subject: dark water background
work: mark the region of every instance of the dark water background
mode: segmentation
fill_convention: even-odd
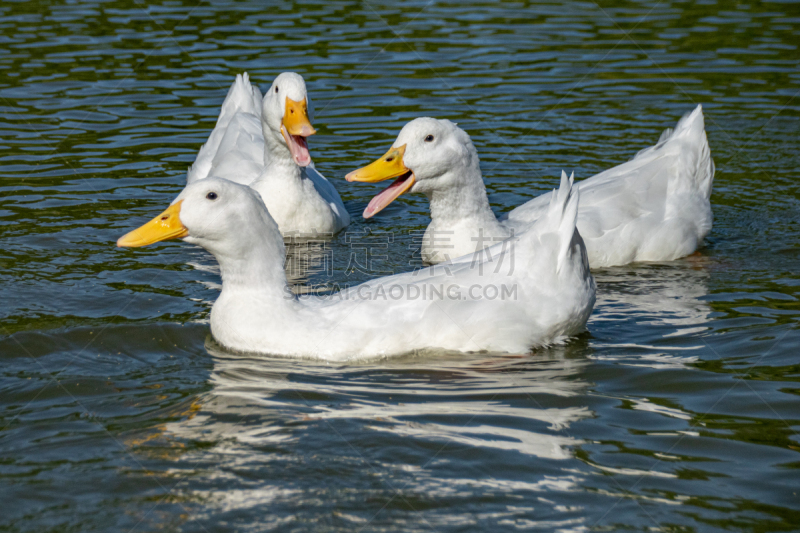
[[[0,6],[0,478],[1,531],[753,531],[800,531],[800,331],[800,198],[798,190],[800,139],[800,5],[796,2],[630,2],[496,3],[462,2],[163,2],[3,2]],[[233,356],[213,346],[206,321],[220,281],[204,251],[176,242],[133,251],[114,248],[115,238],[160,212],[184,185],[185,171],[209,133],[234,74],[247,70],[263,90],[280,71],[293,70],[305,75],[317,112],[311,150],[319,169],[336,184],[352,214],[359,215],[378,187],[344,183],[343,174],[383,153],[406,121],[423,114],[455,120],[470,133],[479,151],[493,206],[502,211],[555,186],[562,167],[582,179],[631,157],[701,102],[717,170],[712,201],[716,223],[704,250],[688,259],[597,272],[598,302],[586,334],[565,346],[514,356],[431,356],[345,364]],[[410,233],[428,224],[424,197],[406,196],[367,224],[357,216],[351,231],[396,231],[376,269],[406,271],[415,244]],[[348,268],[351,247],[341,235],[332,244],[334,271],[319,282],[347,282],[368,276]]]

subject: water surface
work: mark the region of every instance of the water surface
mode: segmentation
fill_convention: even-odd
[[[799,419],[800,203],[797,184],[800,147],[800,6],[792,2],[616,2],[510,3],[469,2],[164,2],[65,2],[5,2],[0,8],[0,148],[0,358],[0,485],[5,503],[0,529],[10,531],[715,531],[788,531],[800,529]],[[598,301],[585,334],[564,346],[507,356],[433,354],[347,364],[230,355],[213,343],[206,320],[220,280],[208,254],[187,244],[167,243],[139,250],[115,249],[116,238],[160,212],[183,187],[186,169],[209,133],[234,75],[246,70],[263,89],[285,69],[305,75],[316,113],[312,152],[318,168],[336,184],[354,218],[350,238],[393,240],[366,272],[351,263],[352,240],[341,234],[329,245],[333,268],[312,273],[308,283],[354,283],[379,270],[399,272],[413,268],[414,234],[428,224],[426,199],[407,195],[368,222],[358,216],[380,186],[344,183],[344,174],[385,152],[404,123],[423,114],[454,120],[470,133],[479,151],[491,201],[499,213],[555,186],[562,168],[581,179],[627,160],[701,103],[717,171],[712,199],[715,223],[704,250],[684,260],[597,271]]]

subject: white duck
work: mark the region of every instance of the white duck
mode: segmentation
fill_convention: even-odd
[[[252,86],[246,73],[237,76],[223,104],[217,124],[187,174],[187,185],[209,177],[220,177],[252,187],[259,192],[284,235],[315,234],[334,234],[349,225],[350,218],[338,193],[332,184],[315,169],[309,153],[306,138],[316,132],[310,123],[311,107],[304,80],[299,74],[287,72],[279,75],[263,98],[257,87]]]
[[[168,209],[148,223],[120,238],[117,246],[136,247],[175,237],[202,246],[219,261],[223,284],[222,291],[211,312],[211,331],[216,340],[229,350],[337,360],[394,355],[430,349],[454,351],[526,352],[533,347],[553,343],[583,331],[595,299],[595,282],[588,269],[585,248],[575,225],[579,197],[566,179],[537,223],[511,247],[508,242],[489,249],[483,261],[451,263],[378,279],[326,296],[293,296],[283,271],[284,243],[277,226],[255,190],[223,179],[209,178],[188,185]]]
[[[636,261],[664,261],[676,259],[693,253],[712,227],[710,200],[714,168],[704,128],[702,110],[700,106],[681,119],[674,131],[666,130],[656,145],[640,151],[632,160],[576,184],[581,196],[577,226],[585,242],[592,268],[622,265]],[[468,135],[450,121],[419,117],[406,125],[388,152],[376,161],[347,175],[347,181],[376,182],[391,178],[398,178],[390,187],[375,197],[364,211],[365,219],[373,216],[405,191],[424,193],[429,199],[432,219],[423,239],[422,256],[429,264],[472,253],[496,242],[522,233],[548,209],[552,192],[526,202],[498,220],[491,210],[482,177],[477,152]]]

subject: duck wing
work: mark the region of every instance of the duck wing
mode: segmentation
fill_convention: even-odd
[[[259,176],[264,167],[264,141],[261,120],[255,114],[240,112],[233,117],[227,127],[212,162],[209,175],[220,177],[245,185],[249,184]]]
[[[226,154],[220,149],[229,128],[235,129],[243,126],[243,120],[237,120],[242,115],[254,117],[259,125],[259,135],[261,135],[262,149],[261,156],[263,160],[263,135],[260,131],[261,105],[262,95],[258,88],[251,84],[247,73],[237,75],[224,101],[216,124],[207,141],[200,149],[193,165],[189,167],[187,174],[187,184],[208,177],[215,162],[215,157],[219,162]],[[226,143],[226,149],[230,149],[235,143]],[[252,131],[245,128],[245,132],[252,133]]]
[[[318,171],[312,161],[308,166],[303,169],[306,176],[313,184],[319,194],[331,207],[342,222],[342,228],[350,224],[350,217],[337,190],[331,182]]]
[[[484,250],[484,254],[473,254],[419,270],[373,280],[345,290],[332,302],[315,302],[317,308],[327,305],[329,315],[345,316],[346,320],[329,321],[335,325],[326,340],[330,345],[354,343],[365,353],[393,354],[433,348],[463,351],[524,352],[533,347],[560,341],[583,330],[594,303],[595,285],[589,270],[584,244],[575,228],[579,194],[565,178],[543,217],[515,242],[502,242]]]
[[[594,267],[617,265],[639,260],[655,261],[670,260],[692,253],[711,228],[710,196],[713,182],[714,167],[704,128],[702,109],[699,105],[695,110],[682,118],[674,130],[666,130],[656,145],[642,150],[632,160],[577,183],[582,198],[578,216],[578,228],[589,250],[590,260]],[[510,212],[500,221],[520,232],[540,217],[552,192],[532,200]]]

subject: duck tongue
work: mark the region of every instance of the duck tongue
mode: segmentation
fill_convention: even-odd
[[[363,218],[369,218],[376,214],[402,194],[411,188],[415,182],[415,178],[413,172],[409,172],[397,178],[388,188],[387,188],[372,199],[363,213]]]
[[[288,134],[284,128],[282,128],[284,137],[293,159],[298,166],[305,167],[311,163],[311,159],[306,138],[302,136]]]

